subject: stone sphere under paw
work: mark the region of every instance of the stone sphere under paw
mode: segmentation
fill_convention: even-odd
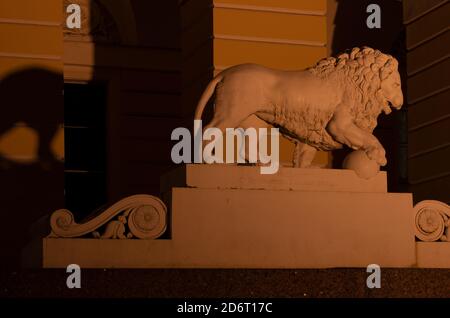
[[[369,179],[377,175],[380,169],[380,167],[376,161],[370,159],[365,152],[361,150],[356,150],[358,151],[354,151],[346,156],[343,163],[343,169],[349,169],[355,171],[358,176],[365,179]]]

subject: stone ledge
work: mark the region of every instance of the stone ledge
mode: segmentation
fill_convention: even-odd
[[[358,177],[354,171],[341,169],[317,169],[311,168],[307,169],[287,167],[280,167],[278,173],[271,175],[264,175],[260,174],[260,167],[252,166],[247,166],[208,164],[188,164],[179,167],[168,173],[161,178],[161,193],[167,192],[173,187],[188,187],[212,189],[256,189],[279,190],[318,191],[353,192],[368,192],[387,193],[387,179],[386,172],[382,171],[372,178],[367,180]]]

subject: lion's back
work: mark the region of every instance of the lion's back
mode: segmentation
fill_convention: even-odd
[[[276,83],[278,79],[278,75],[279,71],[260,65],[248,63],[249,64],[242,64],[233,66],[221,72],[220,75],[224,83],[230,86],[236,85],[241,91],[247,88],[251,88],[255,89],[263,87],[267,89],[272,86]]]
[[[331,119],[337,106],[342,98],[342,92],[340,88],[314,76],[308,72],[290,73],[280,83],[279,90],[284,92],[283,100],[275,106],[275,124],[284,128],[285,132],[295,138],[299,139],[320,149],[329,150],[340,147],[329,134],[326,128],[328,123]]]
[[[216,89],[216,100],[232,100],[239,104],[240,112],[250,107],[261,119],[282,128],[282,132],[313,145],[320,149],[327,150],[338,148],[340,144],[336,143],[328,133],[326,127],[333,114],[341,95],[338,88],[324,82],[307,71],[283,71],[271,69],[257,64],[241,64],[226,69],[219,75],[223,78]]]

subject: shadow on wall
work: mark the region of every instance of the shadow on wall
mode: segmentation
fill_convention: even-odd
[[[0,236],[0,247],[2,254],[1,267],[13,267],[18,265],[21,250],[29,240],[27,233],[30,226],[36,220],[56,209],[62,207],[64,203],[63,183],[62,140],[63,103],[62,88],[63,81],[62,74],[40,69],[29,69],[11,74],[0,81],[0,99],[1,103],[0,126],[0,210],[3,225]]]
[[[336,12],[333,22],[334,28],[331,40],[331,54],[335,55],[348,49],[355,47],[369,46],[380,50],[384,53],[391,54],[399,60],[399,72],[404,79],[404,69],[405,65],[404,52],[404,32],[402,22],[402,5],[401,1],[389,0],[336,0],[337,5]],[[400,178],[399,173],[399,137],[401,133],[399,130],[400,112],[395,112],[388,116],[381,114],[378,120],[378,125],[374,132],[384,146],[387,153],[388,164],[383,170],[388,170],[388,175],[389,191],[399,191],[400,187],[399,182]],[[367,18],[371,13],[366,12],[368,5],[373,3],[379,5],[381,10],[381,28],[377,29],[372,29],[368,28],[366,22]],[[351,151],[348,149],[344,149],[333,152],[333,167],[340,168],[344,157]]]

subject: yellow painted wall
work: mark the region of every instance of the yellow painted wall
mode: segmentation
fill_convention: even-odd
[[[36,68],[62,73],[63,65],[61,57],[63,50],[62,31],[61,26],[63,9],[61,0],[0,0],[0,80],[19,71]],[[24,162],[31,162],[36,159],[36,150],[39,139],[35,131],[27,126],[25,122],[17,122],[15,126],[0,136],[0,153],[9,159]],[[63,157],[64,147],[63,139],[56,136],[52,146],[55,156],[59,158]],[[15,106],[1,104],[2,109]],[[26,93],[26,87],[23,92]]]
[[[214,25],[214,33],[216,36],[225,35],[239,36],[253,38],[262,40],[266,39],[271,42],[281,41],[302,42],[311,42],[320,44],[326,42],[326,31],[325,16],[315,15],[308,15],[281,13],[266,11],[247,10],[226,8],[215,8],[213,13]]]
[[[318,47],[286,44],[259,42],[228,40],[218,39],[214,41],[214,62],[216,68],[223,68],[242,63],[247,63],[251,62],[279,69],[293,70],[294,69],[302,69],[312,65],[319,59],[325,56],[326,52],[326,47]]]

